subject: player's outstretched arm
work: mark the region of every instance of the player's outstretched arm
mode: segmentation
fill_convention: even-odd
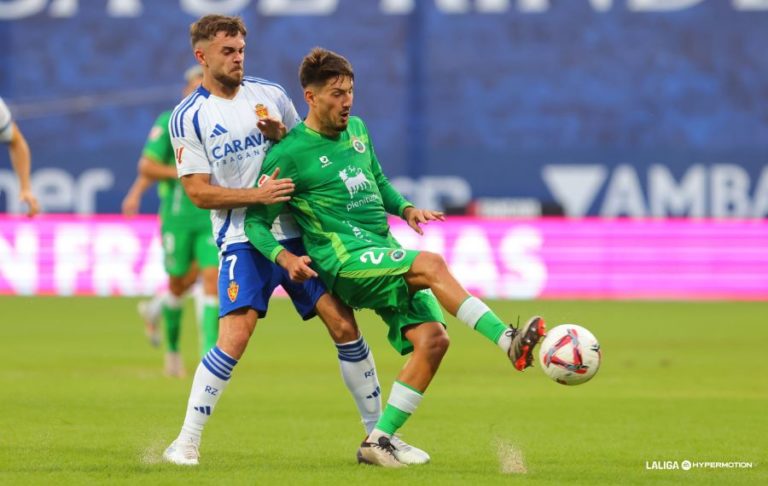
[[[291,179],[285,178],[278,180],[279,170],[276,170],[271,177],[258,187],[240,189],[218,186],[210,183],[210,174],[199,173],[185,175],[181,177],[182,184],[188,196],[196,206],[205,209],[231,209],[245,207],[253,205],[268,205],[287,202],[290,198],[290,194],[294,191],[295,187]]]

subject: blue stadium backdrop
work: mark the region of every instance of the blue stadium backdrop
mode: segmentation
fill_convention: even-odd
[[[0,0],[0,95],[10,104],[33,149],[34,183],[47,212],[114,213],[133,178],[142,143],[156,114],[178,102],[182,71],[193,63],[187,35],[189,24],[202,13],[242,14],[249,28],[246,72],[284,84],[301,113],[306,112],[296,78],[300,58],[314,45],[324,46],[345,54],[356,66],[356,113],[367,121],[386,171],[404,192],[425,206],[463,206],[473,199],[556,202],[568,215],[693,216],[766,217],[768,208],[768,0],[98,0]],[[0,211],[19,211],[6,151],[0,155]],[[141,210],[152,213],[157,201],[150,198]]]

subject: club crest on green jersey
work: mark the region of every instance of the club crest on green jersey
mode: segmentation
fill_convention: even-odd
[[[350,165],[339,172],[339,176],[345,184],[350,194],[350,198],[354,198],[355,194],[361,190],[373,187],[367,179],[361,169]]]
[[[358,138],[352,137],[352,145],[355,151],[356,151],[361,154],[365,152],[366,148],[365,149],[365,144],[360,140]]]

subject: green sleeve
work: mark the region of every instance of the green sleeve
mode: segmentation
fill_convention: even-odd
[[[142,155],[151,159],[156,162],[168,165],[175,165],[174,153],[168,129],[168,125],[170,116],[170,112],[164,112],[157,117],[148,136],[143,149]]]
[[[284,248],[274,237],[270,230],[275,219],[283,210],[285,203],[277,203],[270,205],[254,204],[247,209],[245,221],[245,233],[254,247],[270,260],[275,262],[277,256]],[[264,161],[259,181],[273,173],[276,168],[280,168],[279,178],[291,177],[295,182],[297,173],[295,164],[290,157],[280,154],[280,151],[273,148],[268,154]]]
[[[372,163],[371,168],[373,174],[377,185],[381,194],[384,206],[387,213],[402,217],[404,209],[414,206],[400,194],[392,185],[388,179],[384,174],[376,156],[372,144],[370,146]]]

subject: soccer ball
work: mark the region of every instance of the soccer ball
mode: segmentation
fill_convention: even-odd
[[[541,345],[539,353],[539,359],[545,374],[558,383],[565,385],[575,385],[587,382],[595,375],[599,368],[601,361],[600,344],[592,333],[583,327],[573,324],[564,324],[555,327],[549,331]]]

